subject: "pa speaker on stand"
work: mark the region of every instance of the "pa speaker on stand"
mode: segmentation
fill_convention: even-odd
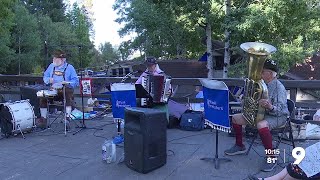
[[[141,173],[147,173],[156,169],[166,164],[167,154],[167,138],[166,129],[167,121],[165,112],[153,109],[135,107],[137,108],[126,108],[125,111],[124,143],[125,159],[125,163],[129,168]]]

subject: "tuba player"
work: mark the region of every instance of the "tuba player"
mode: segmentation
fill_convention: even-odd
[[[285,87],[283,85],[277,78],[278,67],[275,61],[270,59],[267,59],[264,64],[263,69],[261,73],[261,77],[267,85],[268,93],[268,99],[259,99],[259,105],[265,108],[265,115],[263,120],[257,123],[258,132],[263,144],[265,149],[273,149],[272,142],[272,136],[270,130],[276,127],[280,127],[284,125],[289,114],[287,103],[287,95]],[[242,138],[242,125],[246,125],[247,122],[242,114],[236,114],[232,116],[232,126],[234,130],[236,138],[236,142],[234,146],[224,152],[227,155],[235,155],[242,154],[246,153],[246,149],[243,143]],[[272,171],[276,165],[276,163],[269,163],[268,164],[266,160],[261,170],[267,172]]]

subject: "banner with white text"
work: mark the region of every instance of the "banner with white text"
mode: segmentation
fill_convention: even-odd
[[[130,83],[113,83],[115,84],[111,84],[111,94],[112,108],[113,118],[116,119],[124,119],[124,111],[125,107],[136,107],[136,94],[135,85]]]
[[[203,88],[204,104],[205,120],[205,124],[211,127],[211,128],[220,130],[226,132],[230,132],[229,108],[229,92],[228,88],[224,82],[215,80],[205,79],[200,79],[201,84],[202,82]]]

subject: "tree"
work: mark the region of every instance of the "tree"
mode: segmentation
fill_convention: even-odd
[[[93,44],[89,37],[93,35],[92,24],[86,13],[85,9],[76,7],[65,13],[65,6],[62,0],[13,0],[0,0],[0,58],[1,64],[0,69],[0,73],[12,73],[16,74],[23,73],[42,73],[46,66],[52,62],[51,55],[54,49],[59,48],[66,51],[68,61],[75,65],[76,68],[80,66],[80,59],[83,59],[83,67],[87,66],[93,59],[95,53]]]
[[[1,64],[0,69],[0,73],[4,73],[9,64],[12,59],[13,52],[10,48],[10,36],[11,38],[10,32],[13,25],[13,21],[14,13],[12,12],[12,8],[14,5],[14,1],[10,0],[1,0],[0,3],[0,43],[0,60]]]
[[[230,49],[230,30],[228,28],[227,24],[228,24],[231,8],[231,0],[225,0],[225,15],[226,23],[225,21],[226,26],[225,31],[225,42],[224,59],[223,74],[223,78],[227,78],[228,76],[228,69],[230,65],[230,56],[231,58]]]
[[[119,59],[119,53],[113,48],[111,43],[107,42],[103,44],[100,44],[99,49],[99,50],[101,53],[101,58],[104,63],[108,65],[110,65],[118,61],[119,61],[120,57]]]
[[[131,34],[133,32],[137,34],[137,36],[133,41],[128,41],[121,46],[127,47],[134,51],[140,51],[146,54],[146,56],[152,55],[152,56],[164,58],[178,58],[195,57],[195,52],[204,47],[201,44],[201,36],[199,32],[201,28],[193,26],[189,21],[188,17],[184,16],[176,15],[174,10],[169,2],[141,0],[132,1],[126,0],[117,0],[114,6],[114,8],[120,16],[116,21],[125,25],[119,32],[120,36]]]
[[[216,51],[212,49],[212,41],[217,35],[221,36],[222,21],[224,16],[222,13],[221,9],[223,6],[223,2],[210,0],[180,0],[178,1],[172,1],[175,7],[176,5],[178,9],[176,12],[181,15],[188,16],[190,23],[194,26],[198,25],[202,26],[205,30],[206,43],[207,59],[208,78],[214,78],[214,70],[216,67],[216,62],[213,56],[213,52]]]
[[[166,58],[172,58],[180,56],[186,58],[192,58],[197,57],[205,51],[205,47],[201,42],[202,37],[207,37],[206,41],[207,49],[210,53],[210,36],[214,39],[221,40],[225,40],[226,63],[225,72],[228,68],[228,50],[231,49],[235,52],[242,53],[239,48],[241,43],[251,41],[261,41],[274,45],[279,50],[271,57],[279,60],[279,64],[284,72],[286,70],[296,62],[301,61],[313,51],[319,48],[319,32],[320,22],[318,19],[320,11],[319,6],[320,0],[265,0],[261,1],[251,0],[233,0],[229,2],[221,0],[216,1],[194,0],[116,0],[114,7],[120,17],[117,21],[124,24],[124,28],[119,32],[122,36],[133,32],[137,33],[137,37],[125,43],[123,43],[120,50],[124,58],[128,52],[139,50],[149,55]],[[211,72],[208,77],[211,77],[215,66],[213,61],[208,60],[208,67]],[[223,11],[229,5],[228,12]],[[230,38],[230,49],[227,43]],[[244,70],[236,69],[237,73]],[[229,73],[237,75],[235,71]],[[236,68],[231,67],[231,71]]]
[[[23,2],[31,14],[38,14],[45,15],[49,16],[52,21],[55,22],[62,22],[66,20],[65,14],[66,7],[62,0],[19,0]]]
[[[93,25],[89,17],[88,16],[84,7],[80,8],[75,2],[72,9],[67,13],[68,21],[69,21],[72,28],[72,31],[76,34],[77,44],[73,44],[78,46],[78,48],[80,48],[78,59],[76,66],[77,67],[86,67],[93,61],[94,55],[94,49],[93,51],[94,46],[92,42],[90,40],[90,35],[93,35]],[[80,64],[80,58],[82,62],[82,64]]]
[[[47,16],[39,16],[38,20],[39,22],[39,26],[41,35],[41,39],[42,45],[41,56],[44,61],[42,61],[42,67],[47,67],[52,61],[51,56],[54,50],[58,48],[63,49],[67,54],[67,61],[73,64],[77,67],[79,67],[78,42],[78,40],[74,31],[73,30],[72,26],[66,22],[52,22],[52,20]]]
[[[294,1],[296,0],[267,0],[263,1],[234,1],[233,8],[231,15],[231,20],[229,25],[231,32],[232,46],[238,48],[241,43],[249,41],[262,41],[274,46],[279,50],[271,57],[278,60],[281,68],[284,72],[296,62],[300,62],[313,51],[316,49],[315,44],[319,44],[319,36],[315,36],[313,35],[319,33],[319,28],[320,22],[318,21],[319,13],[319,0],[310,1],[306,0]]]
[[[41,48],[40,45],[41,44],[40,39],[40,34],[38,30],[38,23],[36,17],[30,14],[24,6],[18,2],[14,8],[15,17],[14,18],[14,23],[15,25],[12,32],[12,47],[15,52],[14,60],[11,64],[9,73],[17,74],[24,73],[32,73],[36,63],[37,65],[40,59],[39,54]]]
[[[90,67],[90,68],[95,70],[99,69],[97,70],[103,70],[101,69],[105,70],[107,68],[106,65],[105,61],[102,59],[101,52],[99,50],[95,49],[94,50],[94,58],[92,62],[91,60]]]
[[[205,47],[200,41],[206,36],[206,45],[208,53],[208,61],[209,77],[213,77],[213,70],[215,66],[215,62],[212,58],[211,36],[215,38],[217,36],[211,32],[217,32],[221,37],[221,27],[222,17],[219,11],[221,4],[213,1],[197,0],[175,0],[177,1],[167,0],[160,1],[142,0],[131,1],[125,0],[117,0],[114,6],[120,16],[117,22],[125,24],[124,28],[120,31],[120,35],[129,33],[133,31],[139,35],[132,42],[127,44],[131,45],[140,41],[141,49],[148,55],[150,54],[157,57],[168,58],[194,58],[205,52]],[[132,45],[130,48],[133,49]]]

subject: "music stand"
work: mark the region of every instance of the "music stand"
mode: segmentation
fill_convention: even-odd
[[[216,135],[215,139],[216,141],[215,148],[216,146],[215,152],[215,156],[214,158],[204,157],[206,158],[202,158],[199,160],[210,161],[208,162],[213,162],[215,166],[215,169],[219,169],[219,163],[222,162],[229,162],[232,160],[228,158],[219,158],[218,153],[218,144],[219,146],[218,139],[218,134],[219,130],[217,128],[216,130]]]
[[[219,158],[218,153],[219,142],[218,141],[218,134],[220,130],[226,132],[230,131],[229,112],[229,102],[228,104],[229,98],[229,92],[227,86],[221,81],[212,80],[208,79],[200,79],[200,81],[204,87],[203,90],[205,103],[204,103],[206,123],[207,125],[216,130],[216,134],[215,141],[216,139],[215,147],[216,145],[215,154],[215,158],[207,157],[199,159],[202,160],[213,162],[215,166],[215,169],[219,169],[219,162],[229,162],[232,160],[228,158]],[[224,98],[227,97],[227,99]]]
[[[112,100],[111,98],[113,119],[117,121],[117,127],[118,125],[117,132],[117,136],[114,137],[113,142],[113,143],[118,144],[122,143],[124,139],[121,133],[121,125],[123,121],[124,123],[125,117],[125,108],[128,107],[136,107],[136,92],[135,85],[131,83],[126,83],[120,82],[122,83],[114,83],[110,85],[110,89]]]
[[[136,98],[152,98],[151,96],[145,89],[141,84],[135,84],[136,92]]]
[[[74,135],[83,130],[84,129],[88,129],[103,130],[102,128],[98,128],[94,127],[88,128],[85,123],[84,112],[84,98],[83,91],[81,91],[81,97],[82,113],[82,125],[79,130],[72,134]],[[84,71],[82,59],[81,50],[82,46],[80,44],[78,47],[78,51],[80,62],[80,82],[83,78],[83,71]]]

